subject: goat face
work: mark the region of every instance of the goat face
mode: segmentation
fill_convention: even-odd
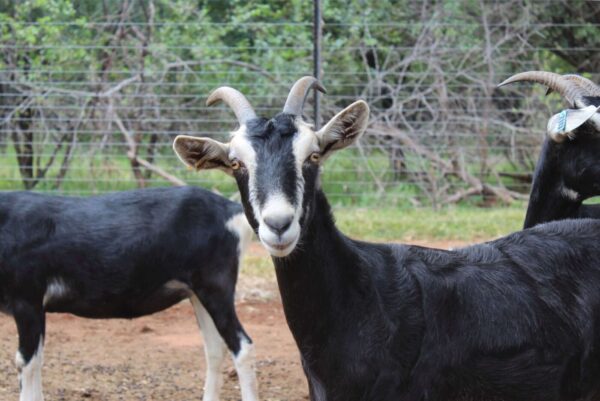
[[[229,143],[221,143],[208,138],[198,138],[178,135],[174,143],[174,150],[184,163],[198,169],[219,168],[233,175],[238,185],[246,215],[265,248],[275,257],[285,257],[292,253],[301,239],[306,222],[311,218],[311,207],[319,182],[320,165],[333,152],[353,144],[364,132],[368,120],[369,108],[365,102],[357,101],[336,115],[318,132],[302,120],[302,106],[308,90],[314,86],[320,87],[314,78],[305,77],[298,81],[291,90],[283,112],[270,119],[260,118],[250,111],[241,119],[240,103],[247,109],[249,105],[239,92],[225,92],[221,99],[227,102],[235,111],[241,126],[237,131],[233,132]]]
[[[600,113],[597,112],[600,105],[600,97],[582,96],[577,102],[580,108],[564,110],[550,118],[548,122],[548,139],[542,151],[534,179],[534,186],[543,179],[553,182],[560,194],[572,201],[581,201],[594,196],[600,195],[600,166],[597,162],[600,151]],[[555,168],[555,171],[551,173],[552,178],[542,178],[541,174]]]

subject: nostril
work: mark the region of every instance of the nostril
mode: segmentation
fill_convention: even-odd
[[[271,217],[272,216],[264,218],[265,224],[274,232],[280,235],[286,231],[290,226],[292,222],[292,216],[285,216]]]

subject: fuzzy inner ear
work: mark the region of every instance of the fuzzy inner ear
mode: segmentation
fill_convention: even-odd
[[[326,155],[336,150],[342,149],[355,143],[364,132],[368,124],[369,112],[369,108],[366,102],[360,100],[353,103],[336,115],[322,128],[317,133],[322,154]]]
[[[184,164],[197,170],[218,168],[228,173],[231,173],[230,163],[228,155],[229,151],[229,144],[225,144],[209,138],[200,138],[183,135],[179,135],[174,139],[173,148],[178,157]]]

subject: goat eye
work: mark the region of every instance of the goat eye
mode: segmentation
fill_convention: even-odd
[[[321,155],[317,152],[313,152],[309,157],[309,160],[314,163],[318,163],[320,160]]]
[[[242,166],[241,162],[240,161],[236,159],[232,159],[230,162],[230,166],[234,171],[239,170]]]

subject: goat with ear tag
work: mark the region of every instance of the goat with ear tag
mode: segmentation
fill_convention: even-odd
[[[561,75],[542,71],[532,71],[517,74],[500,85],[520,81],[529,81],[545,84],[552,91],[558,92],[572,108],[564,110],[550,118],[547,125],[547,137],[543,144],[533,177],[532,187],[524,225],[525,229],[546,222],[572,218],[600,218],[600,204],[584,204],[585,201],[600,194],[600,115],[598,111],[600,104],[600,87],[588,79],[574,74]]]

